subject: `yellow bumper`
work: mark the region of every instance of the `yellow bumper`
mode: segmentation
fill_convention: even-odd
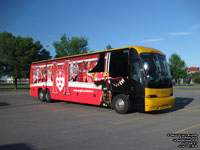
[[[145,111],[152,111],[166,109],[171,108],[173,107],[175,102],[175,97],[173,96],[169,96],[171,97],[154,98],[145,98]]]

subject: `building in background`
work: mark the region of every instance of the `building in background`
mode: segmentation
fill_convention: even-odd
[[[192,67],[188,68],[188,73],[191,73],[200,72],[200,67]]]
[[[191,67],[189,68],[188,69],[188,73],[190,82],[189,80],[189,82],[192,84],[198,84],[199,83],[199,79],[200,67]]]
[[[7,84],[8,83],[9,84],[13,84],[14,82],[14,81],[13,77],[9,76],[5,75],[7,76],[3,76],[0,80],[0,84],[4,84],[2,83]],[[17,80],[18,84],[25,84],[29,83],[29,79],[19,79]]]

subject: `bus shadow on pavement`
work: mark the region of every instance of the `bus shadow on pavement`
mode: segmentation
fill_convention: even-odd
[[[152,114],[157,114],[168,113],[180,110],[186,108],[184,107],[188,105],[195,99],[191,98],[177,97],[176,96],[176,100],[173,108],[169,109],[161,110],[157,111],[147,112],[145,113]]]
[[[0,146],[0,150],[35,150],[33,147],[28,144],[24,143],[16,143],[18,144],[14,144],[4,145]]]
[[[9,106],[10,104],[6,102],[0,102],[0,107],[3,106]]]
[[[14,108],[17,107],[15,108],[19,107],[23,107],[35,105],[40,105],[45,103],[35,103],[29,104],[17,105],[13,105],[6,103],[3,102],[2,104],[0,101],[0,109]],[[0,150],[1,150],[1,149],[0,148]]]
[[[193,98],[186,98],[180,97],[176,97],[176,99],[175,103],[174,108],[171,109],[174,111],[179,110],[185,108],[185,106],[186,106],[192,102],[193,100]]]

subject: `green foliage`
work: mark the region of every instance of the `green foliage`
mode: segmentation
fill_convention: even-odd
[[[184,79],[187,78],[187,68],[185,63],[184,60],[181,59],[179,55],[175,54],[172,54],[170,58],[169,57],[169,61],[172,77],[174,80],[175,78],[175,82],[178,83],[180,82],[180,79]]]
[[[200,84],[200,72],[196,72],[191,74],[191,79],[192,77],[193,82]]]
[[[109,49],[113,49],[111,45],[109,43],[106,47],[107,51]]]
[[[55,46],[56,52],[56,57],[55,55],[56,59],[58,57],[68,56],[78,54],[85,53],[89,52],[89,48],[87,47],[88,45],[88,39],[84,37],[74,37],[74,35],[71,39],[67,37],[66,38],[66,34],[62,35],[61,36],[61,41],[57,41],[53,43],[54,48]]]
[[[23,38],[20,36],[15,37],[10,33],[6,32],[2,32],[1,34],[0,32],[0,68],[4,75],[8,75],[12,76],[15,80],[15,84],[17,84],[17,79],[24,78],[29,78],[30,72],[30,66],[33,61],[36,61],[46,59],[50,59],[51,57],[49,52],[43,48],[39,41],[34,42],[32,38],[30,37]]]
[[[0,61],[0,80],[1,78],[4,74],[4,69],[2,64],[1,63]],[[0,59],[1,59],[1,58],[0,57]]]
[[[1,78],[4,74],[5,70],[4,68],[5,68],[2,61],[1,60],[3,59],[3,55],[4,54],[0,53],[0,80]]]

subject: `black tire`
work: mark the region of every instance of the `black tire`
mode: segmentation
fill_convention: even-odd
[[[38,99],[41,101],[45,101],[45,93],[41,88],[38,93]]]
[[[130,102],[126,95],[124,94],[120,94],[118,95],[117,95],[114,97],[112,102],[112,106],[117,113],[121,114],[125,114],[129,112],[131,107]]]
[[[46,91],[45,98],[48,103],[51,103],[52,102],[51,97],[50,91],[47,89]]]

